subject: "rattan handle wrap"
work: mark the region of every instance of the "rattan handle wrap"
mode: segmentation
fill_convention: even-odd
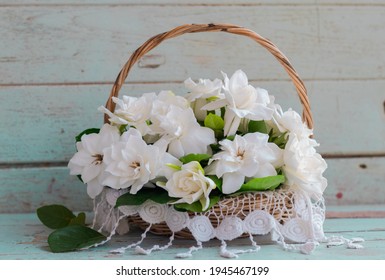
[[[175,28],[169,31],[154,36],[148,40],[133,53],[125,65],[124,65],[116,79],[105,107],[112,112],[115,110],[115,104],[112,100],[112,97],[118,97],[118,93],[127,77],[129,72],[133,66],[138,60],[165,40],[173,38],[187,33],[210,32],[225,32],[248,37],[254,40],[274,55],[284,68],[293,82],[299,97],[303,110],[303,118],[309,128],[313,128],[313,122],[311,110],[305,86],[303,82],[284,54],[271,42],[253,31],[236,25],[226,24],[187,24]],[[105,114],[104,122],[108,123],[108,116]]]

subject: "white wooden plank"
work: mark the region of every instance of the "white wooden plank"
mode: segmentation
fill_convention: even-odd
[[[6,169],[0,169],[0,213],[12,213],[35,212],[38,207],[51,204],[62,204],[72,210],[76,210],[80,211],[92,209],[92,200],[87,196],[85,187],[76,176],[69,176],[68,169],[64,167],[41,168],[28,168]]]
[[[328,205],[346,205],[369,204],[385,204],[385,157],[371,158],[364,158],[338,159],[327,159],[328,167],[324,175],[328,180],[328,186],[325,192],[325,198]],[[374,206],[371,211],[377,211],[376,207]]]
[[[37,168],[18,168],[0,169],[0,213],[34,212],[36,208],[43,205],[56,203],[63,204],[74,210],[91,210],[91,200],[87,197],[85,186],[74,176],[69,176],[69,171],[67,167],[41,167]],[[324,176],[328,179],[328,187],[325,192],[325,197],[327,205],[341,205],[385,204],[385,190],[384,186],[385,178],[385,157],[378,158],[326,159],[329,166]],[[376,206],[374,205],[372,210],[376,211]],[[368,211],[367,207],[362,211]],[[362,168],[363,163],[366,167]]]
[[[0,164],[6,164],[32,162],[60,162],[69,160],[74,152],[74,137],[86,128],[101,126],[103,115],[96,110],[99,106],[104,104],[109,93],[111,85],[91,85],[89,86],[40,86],[0,87],[0,146],[2,147],[0,155]],[[385,150],[385,142],[381,140],[385,135],[385,114],[383,104],[385,97],[385,81],[313,81],[307,83],[314,113],[316,138],[321,144],[319,152],[330,155],[351,155],[363,154],[370,155],[383,154]],[[288,82],[250,82],[254,85],[266,88],[276,97],[276,101],[286,109],[292,106],[296,111],[301,110],[293,86]],[[163,89],[171,89],[181,95],[185,90],[181,83],[167,84],[132,84],[126,87],[123,92],[127,94],[132,93],[140,94],[152,91],[158,92]],[[198,78],[199,73],[195,73],[193,78]]]
[[[115,0],[111,1],[107,0],[55,0],[54,2],[49,0],[1,0],[0,5],[134,5],[132,4],[141,5],[193,5],[317,5],[321,6],[326,5],[379,5],[384,4],[383,0],[337,0],[333,1],[303,0],[246,0],[205,0],[207,1],[199,0],[124,0]]]
[[[0,31],[0,60],[2,64],[0,75],[0,84],[91,82],[113,81],[122,65],[139,45],[151,36],[170,29],[179,24],[197,22],[228,22],[246,26],[269,38],[278,45],[291,60],[303,78],[316,80],[323,79],[377,79],[385,77],[385,54],[382,47],[385,43],[385,6],[267,6],[262,8],[258,6],[176,6],[171,9],[167,6],[73,6],[51,7],[4,7],[0,9],[0,25],[4,27]],[[150,59],[134,70],[129,81],[180,81],[189,73],[199,73],[203,76],[212,76],[214,71],[242,68],[248,72],[253,79],[287,79],[287,75],[267,52],[258,47],[250,40],[223,34],[192,34],[170,41],[151,51],[160,67],[152,68],[154,62]]]
[[[327,207],[327,211],[326,216],[328,218],[385,218],[385,204],[379,204],[357,205],[330,205],[330,203]]]

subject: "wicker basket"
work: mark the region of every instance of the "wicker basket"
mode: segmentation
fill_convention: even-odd
[[[241,194],[242,203],[234,203],[234,197],[226,197],[220,201],[221,207],[215,204],[207,215],[212,225],[216,228],[223,220],[223,216],[219,214],[225,211],[231,213],[236,213],[237,216],[243,220],[255,207],[255,204],[263,205],[260,209],[272,215],[279,223],[283,224],[292,217],[295,213],[293,201],[293,194],[283,190],[274,192],[273,200],[264,192],[260,192],[251,196],[251,194]],[[165,235],[169,236],[172,235],[172,231],[168,228],[167,223],[163,222],[161,223],[152,225],[149,231],[154,234],[159,235]],[[129,218],[129,222],[137,225],[140,229],[145,230],[148,228],[149,224],[142,219],[139,215],[134,215]],[[175,237],[182,239],[194,239],[193,235],[187,227],[182,230],[175,233]],[[247,237],[249,234],[243,234],[242,237]],[[194,213],[190,213],[190,217],[192,217]]]
[[[112,112],[115,110],[115,104],[112,100],[113,97],[117,97],[120,90],[131,69],[136,62],[147,53],[164,41],[187,33],[210,32],[225,32],[248,37],[255,41],[270,52],[280,63],[284,68],[290,77],[295,87],[303,109],[303,119],[310,129],[313,127],[312,115],[306,89],[302,81],[286,57],[273,43],[250,30],[239,26],[228,24],[187,24],[157,35],[149,39],[133,53],[118,75],[112,89],[106,104],[106,108]],[[244,195],[242,204],[233,202],[240,197],[229,196],[221,200],[221,207],[215,206],[209,211],[207,215],[214,227],[220,223],[222,218],[219,212],[223,210],[223,206],[232,213],[236,213],[239,218],[243,219],[250,211],[253,208],[251,204],[264,204],[263,210],[269,213],[277,219],[279,223],[284,224],[286,219],[290,219],[295,213],[293,205],[293,194],[285,188],[275,191],[273,195],[267,195],[262,192],[250,193]],[[170,235],[171,231],[164,222],[163,223],[153,224],[150,231],[156,234],[163,235]],[[148,223],[142,220],[138,214],[129,218],[131,222],[144,229],[148,227]],[[175,235],[181,238],[194,238],[188,229],[184,229]],[[103,122],[108,123],[108,117],[106,114]],[[249,198],[252,194],[252,199]]]

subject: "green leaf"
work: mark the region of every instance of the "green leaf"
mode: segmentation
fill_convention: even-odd
[[[206,101],[211,102],[216,100],[220,98],[216,96],[211,96],[213,97],[206,98]]]
[[[211,198],[210,196],[210,201],[208,209],[204,211],[202,209],[202,204],[198,201],[194,202],[191,204],[186,203],[182,203],[174,204],[174,208],[178,211],[185,211],[196,212],[196,213],[208,211],[211,207],[215,205],[220,200],[220,196],[212,196]]]
[[[175,170],[180,171],[181,170],[181,166],[180,166],[173,164],[169,163],[165,165]]]
[[[214,181],[214,182],[219,190],[222,192],[222,182],[223,180],[214,175],[208,175],[205,177],[207,177]]]
[[[160,192],[158,190],[157,194],[151,195],[151,197],[149,197],[149,199],[157,203],[161,204],[165,204],[169,202],[174,201],[175,199],[168,196],[168,192],[164,191]]]
[[[246,191],[260,191],[273,190],[276,188],[285,181],[285,176],[283,175],[278,175],[274,176],[270,176],[261,178],[255,178],[242,185],[239,191],[241,192]]]
[[[149,199],[157,203],[161,204],[165,204],[167,203],[176,200],[173,198],[169,197],[167,191],[164,190],[160,188],[144,188],[146,189],[141,189],[138,193],[134,194],[132,194],[128,193],[124,194],[118,198],[115,207],[117,207],[127,205],[140,205],[142,204]]]
[[[93,134],[93,133],[98,134],[100,130],[99,128],[90,128],[85,130],[75,137],[76,141],[76,142],[80,142],[81,141],[81,137],[84,135]]]
[[[212,150],[213,154],[214,154],[220,151],[221,149],[220,150],[220,145],[218,144],[210,144],[210,146]]]
[[[286,136],[287,136],[287,132],[284,133],[277,137],[272,141],[274,143],[279,147],[282,149],[284,149],[286,144],[288,140]]]
[[[127,205],[140,205],[144,203],[149,197],[146,195],[142,194],[142,192],[139,192],[135,195],[128,193],[124,194],[117,199],[115,207],[117,207]]]
[[[224,126],[224,120],[219,116],[211,113],[207,115],[204,121],[204,122],[205,127],[212,128],[210,129],[217,130],[223,130]]]
[[[47,205],[49,206],[44,206],[37,209],[37,215],[41,222],[46,226],[52,229],[57,229],[62,228],[67,226],[75,216],[69,209],[61,205]]]
[[[186,164],[193,161],[201,162],[202,161],[207,160],[212,156],[208,154],[189,154],[185,156],[184,156],[179,159],[183,164]]]
[[[235,135],[229,135],[231,136],[227,136],[226,139],[232,141],[235,139]]]
[[[119,128],[120,135],[121,134],[122,134],[127,131],[127,126],[128,126],[126,123],[125,125],[121,125]]]
[[[84,248],[103,241],[107,238],[98,232],[90,228],[84,226],[78,225],[71,225],[66,227],[59,229],[51,233],[48,238],[48,242],[49,246],[54,253],[73,251],[79,249]]]
[[[80,225],[85,226],[85,222],[86,216],[84,212],[82,212],[78,214],[78,216],[72,219],[71,220],[69,224],[70,225]]]
[[[259,121],[256,121],[250,120],[248,126],[248,132],[251,133],[258,132],[267,134],[268,132],[268,128],[267,130],[266,124],[263,120]]]

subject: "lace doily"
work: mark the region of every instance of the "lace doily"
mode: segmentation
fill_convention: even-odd
[[[193,252],[202,249],[202,243],[215,238],[222,242],[219,252],[222,257],[233,258],[242,253],[257,252],[260,248],[254,239],[255,235],[266,235],[270,233],[273,240],[285,250],[292,250],[307,254],[311,253],[321,242],[329,242],[327,246],[334,246],[346,244],[348,248],[361,248],[358,243],[363,240],[351,240],[340,237],[325,238],[323,227],[325,216],[324,199],[314,202],[304,193],[285,190],[279,191],[248,194],[219,202],[215,211],[211,209],[203,213],[189,213],[176,211],[172,205],[159,204],[149,200],[138,206],[128,206],[114,207],[117,198],[124,193],[120,191],[107,188],[95,199],[93,228],[108,235],[107,240],[94,246],[98,246],[107,242],[116,234],[126,234],[129,229],[127,221],[130,216],[138,216],[149,224],[139,241],[113,251],[116,253],[123,253],[127,249],[135,247],[136,254],[148,254],[155,250],[164,250],[171,246],[176,232],[183,230],[189,230],[197,242],[197,246],[191,247],[188,252],[176,255],[181,258],[192,256]],[[162,247],[156,245],[146,250],[140,247],[152,225],[162,223],[163,221],[172,232],[169,243]],[[252,248],[245,250],[228,251],[226,242],[242,236],[249,236]]]

